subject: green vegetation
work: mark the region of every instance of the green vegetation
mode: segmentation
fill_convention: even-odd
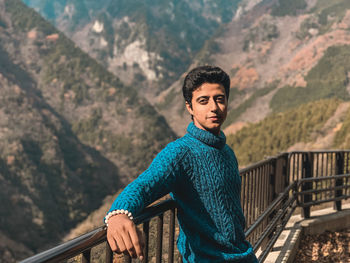
[[[131,138],[120,134],[116,134],[109,131],[104,130],[103,127],[106,126],[103,122],[103,112],[101,108],[98,108],[93,110],[91,114],[88,118],[80,120],[79,122],[73,124],[72,127],[73,132],[78,136],[80,140],[91,145],[102,146],[104,152],[113,152],[124,155],[131,154],[134,147]]]
[[[40,32],[41,30],[46,35],[58,32],[53,26],[44,19],[38,15],[34,10],[26,7],[24,3],[19,0],[12,0],[10,1],[5,1],[5,7],[6,11],[11,13],[12,20],[12,24],[15,28],[15,29],[20,31],[25,32],[29,31],[34,28],[40,28]],[[24,7],[26,10],[26,12],[23,12]]]
[[[0,149],[0,174],[2,179],[0,185],[0,200],[6,205],[0,205],[0,216],[3,220],[0,230],[11,239],[34,250],[42,248],[48,241],[55,242],[93,210],[99,207],[104,197],[121,187],[120,176],[132,179],[148,165],[157,152],[176,137],[166,122],[145,99],[140,98],[135,87],[126,87],[112,74],[82,51],[71,41],[38,16],[33,10],[28,8],[18,0],[5,1],[4,21],[11,20],[14,24],[8,23],[6,28],[0,27],[0,35],[7,35],[1,40],[0,55],[0,67],[4,80],[0,90],[1,110],[7,122]],[[33,29],[37,30],[36,39],[32,41],[27,41],[27,32]],[[20,50],[30,50],[34,62],[29,62]],[[58,34],[58,38],[46,38],[52,34]],[[16,65],[10,58],[16,57]],[[31,67],[31,63],[35,63],[37,68]]]
[[[130,98],[129,102],[134,103],[136,91],[131,87],[125,88],[118,78],[107,71],[99,64],[78,48],[74,43],[59,32],[55,28],[42,18],[33,10],[27,7],[20,0],[6,1],[6,11],[11,12],[14,28],[21,32],[27,32],[34,28],[46,35],[58,33],[59,37],[55,42],[51,43],[47,41],[38,41],[37,45],[41,47],[41,54],[44,58],[43,72],[44,82],[49,85],[52,81],[57,80],[63,81],[61,93],[62,105],[64,105],[64,94],[69,90],[74,91],[74,101],[77,106],[89,99],[89,90],[91,85],[95,85],[102,88],[99,99],[106,101],[115,95],[108,95],[108,88],[112,87],[118,90],[116,93],[122,97]],[[94,83],[83,81],[88,78],[94,80]],[[26,9],[25,13],[22,9]]]
[[[101,135],[99,131],[98,127],[101,123],[102,119],[102,108],[98,108],[93,110],[89,118],[80,120],[80,121],[73,124],[72,127],[73,132],[77,134],[82,141],[88,142],[91,144],[96,144],[100,143],[100,139]]]
[[[342,3],[348,0],[331,0],[333,1],[325,0],[317,0],[317,2],[315,6],[310,10],[310,13],[319,13],[323,10],[337,4]]]
[[[349,109],[346,115],[345,119],[341,128],[336,134],[334,141],[334,147],[344,149],[350,149],[350,109]]]
[[[255,43],[263,41],[271,41],[279,37],[279,31],[277,26],[273,22],[266,20],[258,24],[260,25],[250,29],[247,35],[245,36],[243,46],[243,51],[248,51],[251,43]]]
[[[50,46],[43,52],[44,62],[45,64],[43,74],[44,80],[46,84],[50,84],[52,81],[57,80],[63,81],[61,99],[64,106],[64,95],[68,90],[72,90],[74,93],[74,101],[76,105],[80,105],[86,100],[90,100],[89,89],[93,86],[97,86],[101,88],[97,94],[99,99],[105,102],[122,97],[129,98],[128,102],[133,103],[133,102],[137,93],[133,87],[125,88],[119,79],[107,71],[99,64],[75,46],[74,43],[62,35],[61,34],[55,45]],[[117,91],[111,95],[107,90],[112,87]],[[116,93],[121,96],[116,97]]]
[[[311,35],[309,31],[311,29],[317,29],[317,34],[321,35],[327,33],[331,28],[334,23],[340,22],[343,18],[347,10],[350,9],[350,2],[346,0],[335,0],[331,1],[319,0],[314,8],[310,10],[311,15],[301,24],[299,32],[297,34],[298,39],[303,39],[306,37],[310,37]]]
[[[240,96],[244,95],[245,91],[241,90],[240,90],[236,87],[232,87],[231,89],[230,87],[230,92],[228,100],[228,105],[230,105],[232,101],[233,101],[239,96]]]
[[[128,16],[132,28],[122,23],[115,30],[117,36],[115,41],[119,51],[123,51],[124,46],[134,41],[134,38],[145,40],[145,48],[149,51],[160,55],[163,60],[158,61],[157,65],[152,65],[154,71],[163,75],[162,79],[157,85],[161,91],[166,88],[182,75],[183,69],[190,65],[194,59],[198,60],[202,63],[208,63],[210,56],[218,47],[214,39],[210,39],[218,32],[220,23],[216,19],[220,19],[226,23],[231,21],[237,6],[239,0],[230,1],[224,0],[203,3],[197,0],[194,3],[185,1],[167,1],[163,0],[151,1],[131,0],[133,1],[117,0],[109,1],[106,9],[110,17],[121,19],[123,17]],[[157,66],[161,66],[160,70]]]
[[[268,156],[275,155],[279,152],[287,150],[291,146],[298,142],[306,142],[312,140],[311,136],[312,132],[317,130],[322,127],[325,122],[332,116],[340,102],[339,100],[333,99],[328,100],[322,100],[302,105],[297,108],[291,109],[285,112],[273,114],[258,123],[247,126],[235,134],[227,136],[227,143],[234,149],[241,165],[246,165],[263,159]]]
[[[346,100],[350,99],[349,93],[347,92],[346,87],[349,83],[348,74],[350,71],[350,45],[345,45],[343,46],[333,46],[327,49],[327,50],[322,58],[314,68],[312,68],[305,78],[307,85],[306,87],[295,87],[295,88],[288,86],[282,88],[276,92],[270,103],[270,107],[276,112],[285,110],[311,101],[315,101],[321,99],[333,98],[333,97]]]
[[[324,9],[318,14],[318,21],[321,26],[320,31],[321,34],[327,32],[333,24],[342,20],[346,12],[350,7],[350,2],[346,0],[343,1],[338,3]]]
[[[28,4],[40,11],[46,17],[54,18],[53,14],[49,15],[54,9],[56,16],[56,23],[59,24],[58,18],[67,22],[68,31],[77,30],[84,25],[86,20],[90,22],[97,20],[103,21],[105,29],[101,33],[109,46],[93,51],[99,61],[103,64],[109,64],[108,57],[112,57],[114,48],[120,53],[124,52],[125,47],[137,40],[141,42],[146,51],[161,55],[159,59],[150,63],[150,68],[159,76],[163,76],[155,85],[158,93],[164,90],[180,77],[184,69],[191,65],[197,54],[199,53],[199,60],[209,62],[208,59],[217,46],[214,40],[205,42],[218,32],[220,25],[231,21],[241,0],[231,0],[205,1],[199,0],[189,1],[145,0],[125,0],[95,1],[78,0],[72,1],[37,1],[23,0]],[[63,10],[67,3],[74,6],[73,18],[68,20]],[[139,81],[143,82],[142,76],[138,75]],[[94,49],[93,39],[90,47]],[[51,2],[55,2],[53,10]]]
[[[211,56],[216,53],[220,52],[220,48],[219,44],[215,41],[215,38],[212,38],[204,42],[203,48],[198,52],[198,53],[195,58],[198,64],[210,64],[212,61]]]
[[[318,0],[317,4],[315,6],[311,11],[310,9],[310,13],[314,13],[318,14],[319,23],[322,25],[326,25],[329,21],[329,19],[335,21],[339,21],[343,18],[345,14],[347,9],[349,9],[350,5],[350,2],[346,0],[335,0],[331,1],[323,0]]]
[[[27,32],[34,28],[46,35],[55,34],[59,34],[58,40],[54,43],[38,41],[36,45],[41,46],[41,54],[45,59],[44,72],[44,79],[47,85],[48,84],[55,79],[64,80],[61,97],[64,105],[64,98],[63,94],[69,90],[71,90],[75,93],[74,101],[78,106],[83,100],[88,99],[88,93],[89,85],[85,83],[82,83],[80,73],[89,68],[91,74],[95,73],[95,76],[100,76],[101,79],[106,78],[111,79],[116,77],[107,76],[106,71],[86,54],[76,47],[74,43],[66,38],[63,34],[59,33],[55,28],[42,18],[36,14],[34,10],[27,8],[20,0],[15,0],[13,1],[6,1],[6,11],[11,12],[13,25],[15,29],[21,32]],[[115,86],[120,86],[121,82],[115,81],[117,85]],[[24,7],[27,11],[23,12]]]
[[[276,88],[278,84],[278,81],[276,81],[272,83],[263,88],[256,91],[245,101],[242,103],[236,108],[230,111],[227,117],[223,127],[224,128],[228,126],[233,123],[236,119],[250,107],[252,106],[256,99],[266,95]]]
[[[176,96],[176,92],[175,89],[171,89],[169,93],[165,96],[164,100],[160,103],[159,103],[156,105],[158,109],[163,110],[167,108],[173,101]]]
[[[309,37],[313,36],[310,34],[310,29],[314,29],[317,30],[318,33],[320,29],[320,26],[318,22],[317,23],[317,19],[315,16],[311,16],[307,18],[301,23],[299,31],[296,34],[297,38],[298,38],[301,40],[306,39],[304,38]]]
[[[292,0],[294,1],[286,0],[279,0],[277,5],[272,9],[271,15],[276,16],[283,16],[290,15],[294,16],[297,15],[298,11],[303,10],[307,7],[307,2],[306,4],[305,0]]]

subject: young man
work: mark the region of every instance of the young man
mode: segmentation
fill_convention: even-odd
[[[224,71],[217,67],[204,66],[196,68],[189,72],[184,81],[183,92],[187,110],[192,116],[192,120],[187,129],[187,134],[181,138],[169,144],[157,155],[148,169],[140,175],[137,179],[127,186],[114,202],[105,219],[108,228],[107,233],[107,238],[112,250],[118,253],[127,252],[133,257],[143,258],[143,249],[142,236],[132,221],[132,216],[136,215],[152,202],[169,193],[176,202],[178,207],[178,219],[180,230],[177,245],[184,262],[214,263],[219,262],[237,262],[252,263],[258,262],[250,244],[245,240],[244,231],[245,221],[240,202],[241,184],[236,157],[231,148],[227,145],[225,136],[220,129],[227,115],[227,107],[230,85],[230,79]]]

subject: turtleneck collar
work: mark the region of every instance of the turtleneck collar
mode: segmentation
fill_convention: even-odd
[[[224,147],[226,143],[226,138],[223,132],[221,130],[219,136],[215,135],[208,131],[199,128],[195,126],[193,122],[191,122],[187,128],[187,132],[194,137],[204,143],[210,146],[220,149]]]

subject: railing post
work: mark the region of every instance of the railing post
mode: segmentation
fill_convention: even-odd
[[[283,156],[283,160],[284,160],[282,169],[284,185],[283,184],[284,189],[289,186],[289,157],[288,153],[285,153]]]
[[[144,262],[148,263],[149,244],[149,221],[147,221],[143,223],[143,231],[145,236],[145,240],[144,257],[145,258]]]
[[[289,161],[288,154],[283,154],[281,157],[280,161],[282,162],[281,169],[281,192],[284,192],[287,187],[289,186],[288,177],[288,167]],[[283,201],[282,203],[282,207],[289,198],[289,196],[286,196]]]
[[[277,195],[276,190],[276,166],[277,160],[275,157],[271,163],[272,169],[272,170],[270,174],[270,202],[275,199]]]
[[[105,258],[106,256],[105,261],[107,263],[112,263],[113,261],[113,251],[112,251],[108,242],[107,240],[106,242],[106,251]]]
[[[89,249],[85,251],[82,253],[82,256],[81,263],[89,263],[90,261],[91,253],[91,249]]]
[[[339,175],[344,173],[344,152],[337,152],[336,155],[336,174]],[[336,211],[341,211],[341,200],[334,202],[334,209],[338,210]],[[344,185],[343,184],[343,178],[342,178],[335,180],[335,187]],[[343,192],[342,189],[340,189],[335,191],[335,197],[339,197],[342,196]]]
[[[313,155],[312,151],[307,153],[303,154],[302,171],[302,178],[308,178],[313,177]],[[303,208],[302,212],[302,216],[305,218],[310,218],[310,206],[308,206]],[[313,188],[312,183],[313,182],[307,182],[302,185],[302,191],[310,190]],[[311,201],[312,201],[312,194],[304,194],[302,198],[303,200],[303,204],[307,203]]]
[[[173,263],[174,261],[174,248],[175,224],[175,209],[171,209],[170,211],[169,228],[169,242],[168,257],[168,261],[169,263]]]
[[[157,242],[156,251],[156,263],[161,263],[162,259],[162,247],[163,241],[162,243],[163,235],[163,214],[158,216],[157,227],[157,239],[156,244]]]
[[[271,204],[274,199],[275,199],[277,195],[276,190],[277,168],[277,158],[273,158],[271,161],[270,166],[271,164],[271,169],[269,177],[270,188],[270,192],[269,196],[270,200],[269,199],[269,204]],[[269,242],[273,235],[273,230],[268,236],[265,242],[262,243],[261,247],[266,250],[266,246]],[[276,214],[278,210],[278,208],[275,208],[273,212],[269,215],[269,221],[273,220],[272,219]]]

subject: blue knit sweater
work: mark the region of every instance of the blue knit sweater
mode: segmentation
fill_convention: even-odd
[[[134,181],[127,186],[114,202],[110,210],[126,209],[135,216],[139,213],[148,205],[163,196],[169,193],[176,202],[178,207],[178,219],[180,230],[177,245],[184,262],[198,262],[203,263],[208,262],[212,263],[219,262],[240,262],[249,263],[258,262],[249,243],[245,240],[244,231],[245,220],[242,211],[240,201],[241,183],[238,168],[238,164],[234,153],[230,147],[226,145],[226,136],[221,131],[219,136],[198,128],[192,122],[187,129],[187,135],[167,145],[155,158],[149,168]]]

